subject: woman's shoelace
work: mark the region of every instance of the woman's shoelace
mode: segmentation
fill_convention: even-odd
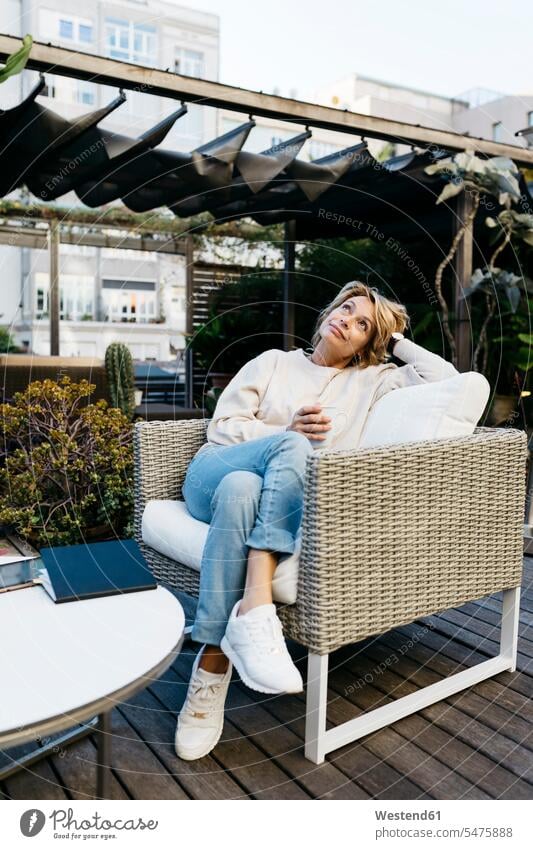
[[[281,625],[277,617],[269,617],[269,618],[257,621],[251,619],[247,624],[248,630],[254,643],[264,652],[271,654],[280,654],[285,644]]]
[[[209,713],[213,706],[212,700],[219,695],[220,690],[224,682],[211,682],[203,681],[195,676],[190,683],[187,699],[187,706],[188,712],[193,714],[202,713]]]

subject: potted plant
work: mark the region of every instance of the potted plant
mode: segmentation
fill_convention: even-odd
[[[37,547],[42,546],[79,543],[88,538],[130,536],[132,531],[133,485],[133,461],[132,428],[126,416],[118,408],[110,408],[104,399],[92,404],[86,403],[95,386],[84,380],[76,383],[65,376],[58,382],[50,380],[33,381],[23,393],[16,393],[12,403],[0,405],[4,436],[0,449],[0,523],[10,527]]]

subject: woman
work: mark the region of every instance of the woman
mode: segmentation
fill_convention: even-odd
[[[303,688],[302,679],[287,650],[272,598],[272,579],[280,553],[293,553],[301,521],[306,456],[325,439],[332,420],[320,411],[324,403],[342,407],[345,426],[327,443],[330,448],[356,448],[371,406],[387,392],[400,387],[443,379],[458,374],[454,366],[402,336],[409,320],[405,307],[382,296],[376,288],[350,281],[319,315],[309,355],[301,349],[287,351],[269,349],[244,365],[221,394],[207,432],[207,440],[190,463],[182,491],[189,513],[210,525],[202,559],[198,607],[191,637],[203,645],[195,660],[185,703],[178,718],[175,746],[178,756],[192,760],[206,755],[218,743],[223,727],[225,700],[234,665],[245,685],[264,693],[300,692]],[[387,360],[393,354],[407,364],[399,367]]]

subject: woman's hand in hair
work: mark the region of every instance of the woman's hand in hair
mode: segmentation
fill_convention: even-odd
[[[331,418],[320,412],[321,408],[320,404],[302,406],[294,415],[291,424],[287,426],[286,430],[303,433],[308,439],[312,440],[323,441],[327,436],[321,432],[331,429]]]

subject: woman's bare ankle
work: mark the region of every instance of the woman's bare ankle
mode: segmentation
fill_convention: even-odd
[[[271,594],[264,594],[266,593],[258,594],[251,593],[245,595],[241,601],[236,616],[243,615],[252,609],[261,605],[270,604],[272,603],[272,598]]]
[[[216,674],[223,674],[227,670],[229,661],[225,654],[221,650],[220,646],[214,645],[206,645],[202,653],[199,663],[199,667],[209,672]]]

